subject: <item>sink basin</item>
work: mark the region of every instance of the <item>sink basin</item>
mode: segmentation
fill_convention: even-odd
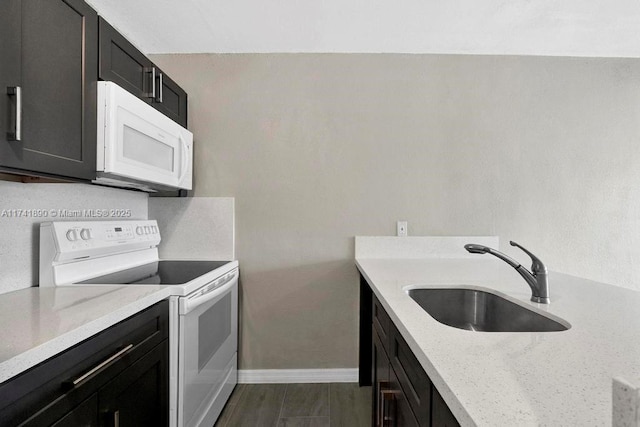
[[[547,332],[568,330],[571,326],[566,322],[552,319],[515,303],[493,293],[477,289],[463,288],[415,288],[407,291],[410,297],[414,300],[432,317],[439,322],[452,327],[473,331],[488,332]]]

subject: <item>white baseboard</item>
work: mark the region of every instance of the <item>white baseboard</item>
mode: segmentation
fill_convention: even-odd
[[[358,382],[358,368],[352,369],[277,369],[255,370],[238,370],[238,383],[243,384],[284,383],[307,383]]]

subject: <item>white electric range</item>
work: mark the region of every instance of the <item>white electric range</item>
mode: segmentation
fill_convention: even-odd
[[[238,265],[238,261],[159,260],[157,247],[161,240],[157,222],[153,220],[123,220],[119,221],[67,221],[42,223],[40,227],[40,287],[110,285],[144,286],[149,284],[170,286],[172,295],[170,299],[170,425],[179,427],[212,426],[219,415],[237,382]]]

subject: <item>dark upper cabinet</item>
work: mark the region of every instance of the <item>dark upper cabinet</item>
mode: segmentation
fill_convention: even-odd
[[[2,0],[0,4],[0,46],[0,56],[2,63],[0,67],[0,86],[2,101],[0,105],[0,145],[7,146],[10,140],[16,138],[16,109],[17,105],[16,87],[21,85],[20,68],[21,41],[20,0]]]
[[[183,126],[187,126],[187,93],[171,79],[149,59],[106,21],[100,17],[99,22],[99,78],[108,81],[113,81],[133,94],[149,103],[155,108]]]
[[[113,81],[133,94],[147,100],[151,95],[152,78],[151,71],[153,64],[150,60],[130,43],[107,22],[100,16],[99,21],[99,76],[100,80]]]
[[[154,107],[186,128],[187,126],[187,94],[182,88],[159,69],[157,69],[156,85],[158,92],[155,99],[152,103]]]
[[[95,178],[96,147],[96,102],[98,19],[96,12],[81,0],[3,0],[0,9],[0,24],[2,64],[0,68],[0,81],[3,98],[0,109],[2,117],[2,139],[0,143],[0,169],[21,174],[51,176],[87,180]]]

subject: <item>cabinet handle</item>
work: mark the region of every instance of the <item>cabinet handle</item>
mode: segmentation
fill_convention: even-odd
[[[384,409],[383,390],[389,386],[389,382],[378,381],[376,388],[377,388],[377,405],[376,418],[376,422],[374,427],[383,427],[384,421]]]
[[[156,68],[155,66],[153,67],[146,67],[144,70],[145,73],[150,74],[150,79],[149,79],[151,86],[151,91],[146,92],[143,96],[150,98],[154,100],[156,99]]]
[[[114,415],[113,422],[113,426],[115,427],[119,427],[120,425],[119,414],[119,410],[117,410],[112,414]]]
[[[73,381],[71,382],[74,386],[78,384],[94,374],[102,369],[113,361],[124,355],[126,353],[133,348],[133,344],[129,344],[129,345],[122,349],[88,371]]]
[[[159,95],[156,99],[155,98],[156,102],[161,103],[163,102],[163,73],[159,72],[161,73],[158,73],[158,95]]]
[[[15,97],[15,102],[11,104],[14,106],[14,113],[12,114],[13,122],[13,131],[7,131],[7,139],[10,141],[21,141],[22,127],[22,92],[20,86],[11,86],[7,88],[7,95],[10,97]]]
[[[396,427],[396,409],[395,405],[396,401],[396,395],[400,393],[399,391],[395,390],[381,390],[382,412],[382,416],[381,418],[382,422],[381,427]]]

